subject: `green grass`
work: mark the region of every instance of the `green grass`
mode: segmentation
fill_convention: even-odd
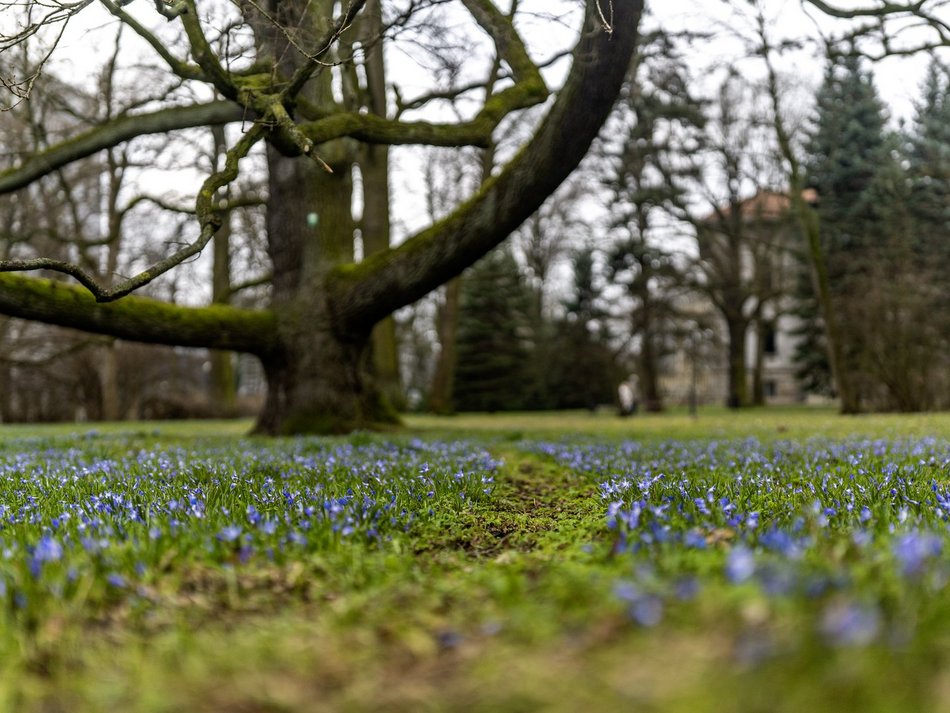
[[[506,437],[519,436],[547,438],[579,435],[596,438],[649,440],[666,439],[724,439],[754,437],[762,439],[789,438],[797,439],[820,435],[835,438],[845,438],[855,436],[950,435],[950,412],[919,414],[868,414],[844,417],[831,408],[794,406],[732,411],[725,408],[703,407],[694,418],[683,409],[673,409],[663,414],[638,414],[628,418],[619,418],[613,411],[601,410],[594,413],[585,411],[483,414],[464,414],[448,417],[414,414],[404,417],[407,427],[423,433],[450,435],[478,434]]]
[[[937,455],[950,439],[950,415],[841,417],[828,410],[788,409],[731,413],[719,409],[628,418],[581,413],[407,417],[405,434],[274,441],[242,438],[250,422],[153,423],[0,427],[0,503],[13,511],[35,501],[35,520],[0,524],[0,710],[21,711],[389,711],[920,711],[950,708],[948,558],[947,528],[932,508],[932,483],[950,483],[947,461],[921,456],[920,439]],[[804,512],[803,532],[814,534],[801,557],[782,558],[760,541],[763,531],[730,525],[722,511],[709,514],[704,549],[644,540],[650,518],[610,529],[600,483],[644,476],[652,462],[667,475],[648,490],[658,503],[675,496],[678,479],[702,491],[711,483],[743,512],[760,511],[764,522],[787,525]],[[115,491],[151,518],[146,524],[108,513],[100,525],[118,532],[93,555],[68,543],[80,538],[76,516],[50,531],[50,517]],[[307,499],[340,498],[351,488],[372,514],[391,500],[408,515],[378,526],[381,537],[368,536],[362,519],[346,537],[295,505]],[[748,543],[760,568],[787,568],[789,591],[774,596],[754,577],[734,584],[724,573],[740,542]],[[855,482],[867,487],[852,514],[836,513],[825,526],[793,484],[818,484],[821,497],[845,501]],[[910,573],[895,543],[904,535],[934,531],[944,545]],[[833,625],[850,607],[874,612],[873,635],[841,639]],[[203,514],[168,526],[164,512],[188,488],[200,488]],[[460,456],[483,447],[505,462],[486,485],[485,461],[470,461],[456,480]],[[30,556],[44,534],[65,545],[62,555],[30,571]],[[630,613],[635,603],[662,601],[662,618],[645,624]],[[770,457],[788,490],[753,485]],[[903,483],[894,497],[869,485],[893,467]],[[248,502],[280,524],[271,532],[244,517]],[[223,532],[237,522],[252,552],[245,558]],[[428,450],[427,443],[460,437],[473,444],[455,451]],[[695,523],[678,514],[667,521],[673,534],[698,530]],[[688,577],[702,584],[695,596],[679,599],[675,589]],[[634,487],[611,497],[626,509],[642,497]],[[292,507],[266,483],[275,477],[296,500]],[[818,579],[834,583],[817,596],[805,590]],[[56,480],[83,467],[95,473],[91,478]],[[537,442],[550,441],[567,450],[544,455]],[[366,486],[371,472],[385,473],[384,486]],[[172,453],[165,466],[140,454]],[[630,439],[642,445],[622,457],[621,443]],[[873,514],[870,527],[859,521],[864,503]],[[868,531],[869,542],[855,545],[854,533]],[[308,538],[299,545],[287,540],[297,530]],[[119,574],[123,586],[110,586],[107,576]],[[42,459],[57,464],[43,475]]]

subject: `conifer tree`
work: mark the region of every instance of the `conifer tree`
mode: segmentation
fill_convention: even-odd
[[[855,54],[830,60],[817,96],[813,131],[806,145],[806,183],[817,192],[822,241],[831,292],[831,302],[840,326],[842,346],[840,369],[851,384],[853,402],[847,410],[866,408],[870,387],[866,366],[867,326],[861,323],[863,308],[861,302],[871,285],[870,270],[885,238],[880,227],[887,206],[881,202],[876,180],[883,166],[891,161],[889,151],[891,147],[885,129],[887,117],[870,75]],[[821,345],[820,326],[815,315],[805,329],[817,333],[803,341],[797,358],[807,381],[821,382],[821,372],[827,371],[826,360],[817,350],[807,351],[807,344]]]
[[[925,352],[924,372],[920,379],[929,407],[946,408],[950,403],[950,294],[946,287],[946,277],[950,272],[950,69],[935,59],[931,63],[924,82],[921,100],[917,104],[912,129],[908,138],[909,194],[906,201],[912,222],[914,290],[919,294],[922,313],[917,325],[919,332],[913,341]]]
[[[913,411],[934,405],[934,384],[944,370],[936,366],[945,330],[935,329],[935,295],[944,293],[932,268],[938,256],[921,220],[937,226],[946,204],[941,202],[940,184],[927,174],[940,174],[939,158],[933,166],[924,167],[923,156],[939,156],[940,136],[945,127],[935,129],[932,120],[942,112],[941,83],[932,72],[919,116],[917,137],[910,142],[919,165],[909,174],[902,162],[902,137],[886,130],[887,115],[869,74],[854,55],[830,64],[817,99],[815,130],[807,147],[809,182],[818,191],[818,207],[834,307],[840,318],[844,362],[860,406]]]
[[[545,359],[549,366],[548,389],[557,408],[583,408],[592,409],[601,404],[614,403],[616,386],[626,377],[610,344],[612,336],[608,326],[608,314],[602,305],[602,286],[599,282],[594,250],[589,245],[576,249],[572,256],[573,279],[569,295],[562,303],[566,313],[562,320],[555,326],[556,340],[550,354],[537,356]]]
[[[503,246],[492,251],[466,273],[462,282],[457,340],[457,364],[454,388],[455,407],[460,411],[485,411],[516,410],[529,406],[530,382],[527,366],[531,354],[530,321],[531,297],[509,247]]]

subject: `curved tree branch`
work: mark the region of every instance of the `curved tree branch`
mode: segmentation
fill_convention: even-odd
[[[395,308],[414,301],[463,270],[502,241],[527,218],[579,163],[611,110],[634,53],[643,0],[629,0],[614,3],[614,34],[593,29],[597,26],[595,0],[589,0],[585,33],[575,49],[573,66],[562,90],[534,137],[496,177],[489,179],[480,191],[448,217],[392,249],[372,255],[362,263],[340,267],[329,277],[329,301],[339,332],[364,331]]]
[[[216,192],[238,177],[238,163],[267,132],[266,121],[258,121],[226,155],[225,164],[222,170],[214,172],[206,179],[198,193],[195,212],[200,224],[200,233],[198,238],[138,273],[110,287],[104,286],[93,274],[74,263],[47,258],[38,258],[30,260],[0,260],[0,272],[49,270],[67,274],[75,279],[93,294],[98,302],[107,302],[117,300],[146,285],[186,260],[200,253],[221,226],[221,218],[214,204]]]

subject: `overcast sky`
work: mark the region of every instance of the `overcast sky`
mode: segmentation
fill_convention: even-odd
[[[706,73],[707,69],[737,63],[744,73],[754,73],[762,70],[759,61],[739,59],[744,55],[742,43],[738,36],[752,37],[753,29],[746,0],[686,0],[648,1],[649,15],[647,26],[658,26],[668,29],[684,29],[715,34],[715,41],[697,44],[690,56],[691,64],[699,76],[716,77],[716,73]],[[802,83],[814,89],[820,84],[823,65],[817,41],[822,34],[832,34],[852,25],[847,22],[832,19],[813,9],[803,9],[801,0],[766,0],[767,15],[772,22],[773,39],[800,38],[815,41],[806,50],[783,56],[782,71],[801,78]],[[892,57],[872,64],[876,83],[881,96],[891,109],[893,120],[911,117],[929,59],[926,54],[909,57]],[[837,4],[843,7],[868,4],[852,0],[840,0]],[[921,35],[907,34],[908,42]],[[946,19],[950,22],[950,9]]]

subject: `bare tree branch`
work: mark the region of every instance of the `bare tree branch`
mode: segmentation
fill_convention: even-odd
[[[25,260],[0,260],[0,272],[48,270],[62,273],[71,276],[90,291],[98,302],[110,302],[125,296],[151,282],[164,273],[201,252],[221,225],[221,219],[213,203],[216,192],[238,177],[238,161],[245,157],[252,147],[265,136],[267,130],[264,122],[257,122],[227,154],[224,168],[210,175],[205,181],[198,193],[195,210],[201,230],[197,239],[133,276],[126,279],[109,288],[101,284],[96,276],[76,264],[51,258],[37,258]]]

